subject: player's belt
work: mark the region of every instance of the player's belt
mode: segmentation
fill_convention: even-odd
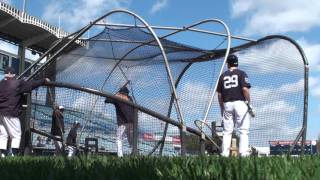
[[[243,99],[232,99],[230,100],[224,101],[224,103],[228,102],[241,101],[246,101]]]

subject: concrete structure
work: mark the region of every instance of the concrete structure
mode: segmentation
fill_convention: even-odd
[[[29,49],[36,52],[42,53],[49,49],[53,42],[69,34],[59,28],[52,25],[39,19],[29,15],[24,12],[17,9],[7,4],[0,2],[0,39],[9,42],[18,46],[19,48],[18,52],[18,56],[22,63],[20,63],[19,72],[20,74],[25,68],[25,50]]]
[[[52,43],[58,39],[69,34],[59,28],[51,25],[48,23],[36,18],[29,15],[13,7],[2,2],[0,2],[0,38],[29,48],[37,51],[42,52],[48,49]]]

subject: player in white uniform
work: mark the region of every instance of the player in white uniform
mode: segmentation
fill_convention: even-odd
[[[238,128],[240,134],[239,151],[241,156],[249,156],[248,147],[248,138],[250,118],[248,111],[248,107],[246,103],[250,103],[250,93],[249,89],[251,86],[249,82],[247,74],[239,69],[238,68],[238,59],[236,55],[231,55],[227,57],[228,70],[221,75],[219,79],[217,91],[221,113],[221,115],[223,118],[223,123],[224,127],[223,134],[222,150],[221,155],[227,157],[229,156],[230,150],[231,140],[234,127]]]

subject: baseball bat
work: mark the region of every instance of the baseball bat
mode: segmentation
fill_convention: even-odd
[[[130,80],[128,80],[119,90],[122,88],[127,86],[130,82]]]
[[[248,108],[248,112],[250,115],[250,116],[254,118],[256,115],[248,101],[245,101],[246,104]]]

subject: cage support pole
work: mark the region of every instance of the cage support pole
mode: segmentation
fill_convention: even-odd
[[[228,42],[226,51],[224,59],[222,66],[220,70],[219,76],[220,78],[220,74],[221,75],[225,65],[227,57],[229,54],[231,43],[231,36],[228,28],[226,24],[223,22],[219,20],[212,20],[219,23],[223,25],[228,36],[227,39]],[[206,121],[210,110],[212,105],[213,100],[217,87],[218,83],[215,83],[215,85],[212,93],[210,97],[206,111],[204,115],[203,121]]]
[[[304,130],[302,136],[302,141],[301,148],[302,148],[301,152],[302,156],[305,152],[305,144],[307,132],[307,124],[308,108],[308,80],[309,68],[307,63],[305,66],[305,79],[304,94],[305,92],[304,99],[304,109],[303,126]]]
[[[229,29],[226,24],[222,21],[217,19],[210,19],[206,21],[208,21],[215,22],[221,24],[224,28],[226,32],[227,36],[227,47],[223,63],[220,70],[219,76],[220,76],[224,68],[228,54],[229,54],[231,43],[231,35]],[[217,86],[218,83],[215,83],[215,85],[213,89],[212,93],[209,100],[207,108],[204,115],[203,122],[206,122],[208,115],[212,105],[213,100]],[[204,154],[205,150],[205,135],[201,129],[200,149],[201,154]],[[202,125],[201,128],[202,130]]]

